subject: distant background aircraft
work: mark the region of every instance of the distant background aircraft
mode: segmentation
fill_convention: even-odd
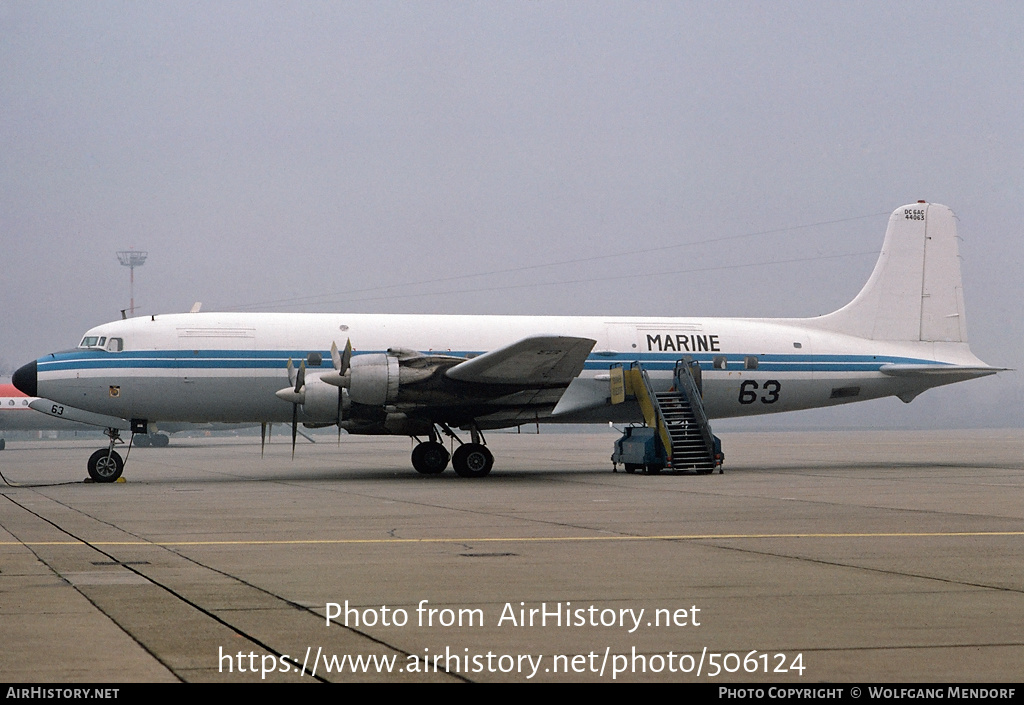
[[[73,431],[102,433],[102,427],[77,422],[48,415],[32,409],[29,405],[39,398],[27,396],[11,384],[0,384],[0,434],[9,431],[27,432],[40,431]],[[160,425],[161,432],[137,435],[134,440],[134,445],[138,447],[166,447],[169,443],[169,433],[176,433],[189,430],[226,430],[240,428],[237,424],[198,424],[176,423]],[[6,447],[6,438],[0,435],[0,451]]]
[[[34,410],[29,405],[37,397],[29,397],[10,384],[0,384],[0,434],[9,431],[99,431],[96,427],[50,416]],[[4,449],[6,442],[6,438],[0,436],[0,450]]]

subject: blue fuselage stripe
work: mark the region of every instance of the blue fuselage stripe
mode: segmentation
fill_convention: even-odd
[[[176,371],[192,369],[198,370],[283,369],[289,358],[296,364],[306,359],[309,351],[263,350],[164,350],[111,352],[99,351],[77,351],[54,354],[37,360],[38,373],[96,369],[122,370],[137,369]],[[707,354],[696,353],[690,356],[707,371],[744,371],[747,357],[757,357],[757,367],[747,372],[863,372],[878,371],[881,366],[892,364],[937,364],[937,361],[917,358],[865,355]],[[583,369],[591,371],[606,371],[610,365],[617,363],[627,365],[638,360],[649,370],[672,370],[680,357],[678,353],[606,353],[590,355]],[[468,351],[446,351],[442,353],[426,352],[464,358],[478,353]],[[323,366],[311,370],[331,368],[330,351],[322,351]],[[714,358],[725,358],[725,367],[713,367]]]

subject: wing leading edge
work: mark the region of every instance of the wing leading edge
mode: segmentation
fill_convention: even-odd
[[[488,352],[460,363],[448,369],[444,374],[449,378],[457,381],[471,383],[512,385],[526,389],[567,386],[583,369],[586,360],[596,343],[593,339],[563,336],[533,336]]]

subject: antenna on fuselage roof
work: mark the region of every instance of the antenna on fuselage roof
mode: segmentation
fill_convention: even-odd
[[[127,309],[121,309],[120,311],[122,320],[126,320],[127,319],[127,315],[126,313]]]

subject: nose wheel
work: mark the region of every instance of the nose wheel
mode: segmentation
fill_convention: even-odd
[[[94,452],[89,458],[87,467],[90,478],[96,483],[107,483],[114,482],[123,474],[124,462],[120,455],[112,449],[101,449]]]
[[[121,456],[114,449],[116,444],[121,442],[119,430],[115,428],[109,428],[104,431],[110,440],[108,448],[95,451],[90,457],[87,464],[88,473],[93,482],[100,483],[113,483],[121,477],[124,467],[124,462]]]

